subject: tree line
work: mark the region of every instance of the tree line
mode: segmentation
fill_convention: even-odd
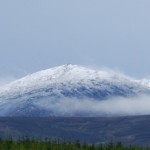
[[[64,141],[63,142],[58,140],[49,140],[51,139],[40,140],[25,138],[20,139],[18,140],[14,140],[12,138],[6,139],[5,140],[1,139],[0,140],[0,150],[150,150],[150,148],[146,148],[135,146],[126,146],[121,143],[122,142],[115,143],[115,144],[111,142],[107,144],[100,144],[98,145],[83,143],[82,144],[78,141],[74,142]]]

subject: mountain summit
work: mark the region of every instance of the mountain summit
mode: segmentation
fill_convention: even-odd
[[[65,111],[66,106],[61,112],[59,109],[61,110],[63,106],[63,101],[68,108],[71,103],[69,102],[74,101],[78,102],[79,107],[80,105],[80,100],[82,104],[82,102],[86,100],[95,102],[109,100],[107,99],[118,97],[133,97],[137,96],[141,94],[145,94],[150,93],[150,88],[145,83],[138,80],[131,79],[125,76],[109,71],[95,70],[87,68],[82,66],[68,64],[66,65],[60,66],[52,68],[35,73],[15,81],[0,88],[0,116],[69,116],[84,115],[84,111],[80,110],[72,111],[71,112]]]

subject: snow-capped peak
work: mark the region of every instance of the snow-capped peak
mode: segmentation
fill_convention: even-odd
[[[91,99],[101,101],[113,97],[132,97],[141,94],[150,94],[150,90],[149,85],[145,85],[141,80],[137,80],[127,77],[127,76],[110,71],[90,69],[83,66],[67,64],[60,66],[37,72],[15,81],[0,88],[0,108],[3,108],[0,111],[0,116],[4,114],[12,113],[17,114],[25,113],[32,115],[34,111],[34,113],[41,113],[41,111],[50,114],[52,110],[45,110],[46,107],[61,100],[65,98],[74,99],[78,99],[79,101],[83,99]],[[9,110],[11,107],[11,111]]]
[[[4,91],[11,92],[15,92],[20,91],[25,92],[29,91],[33,89],[42,88],[46,86],[54,84],[66,83],[78,83],[83,82],[86,84],[88,84],[90,80],[101,81],[99,80],[103,81],[107,80],[108,81],[111,83],[116,82],[123,84],[126,82],[129,82],[138,84],[138,80],[133,80],[133,81],[129,78],[125,76],[117,74],[111,71],[111,72],[100,70],[95,70],[87,68],[83,66],[69,64],[65,64],[67,65],[64,65],[52,68],[45,70],[40,71],[36,73],[32,74],[20,79],[15,81],[0,88],[0,96]]]

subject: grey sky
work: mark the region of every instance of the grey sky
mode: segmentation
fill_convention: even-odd
[[[112,69],[118,69],[129,75],[137,77],[142,77],[150,75],[150,0],[71,0],[1,0],[0,3],[0,76],[14,76],[18,77],[40,70],[67,63],[88,65],[100,67],[105,66]]]

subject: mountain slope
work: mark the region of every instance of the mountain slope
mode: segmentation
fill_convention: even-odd
[[[38,139],[43,139],[47,138],[54,139],[74,141],[79,140],[83,142],[98,144],[102,143],[102,144],[111,142],[116,142],[120,141],[128,145],[139,145],[146,146],[150,145],[150,115],[146,116],[141,116],[119,117],[82,117],[45,117],[31,117],[33,118],[27,117],[0,117],[0,138],[4,139],[11,137],[14,139],[20,139],[20,137],[26,137]]]
[[[113,72],[109,72],[89,69],[85,67],[81,66],[73,65],[64,65],[61,66],[38,72],[27,76],[23,78],[4,86],[0,88],[0,116],[50,116],[48,115],[55,116],[65,116],[84,115],[82,116],[90,115],[90,112],[80,109],[76,108],[76,110],[68,112],[68,109],[65,113],[65,108],[60,111],[58,109],[63,107],[63,102],[65,103],[65,107],[71,107],[68,105],[72,105],[75,103],[69,103],[72,101],[76,101],[80,106],[80,101],[83,102],[86,100],[95,101],[95,105],[97,101],[103,101],[115,97],[133,97],[137,96],[141,94],[145,94],[150,93],[150,89],[148,85],[146,85],[146,81],[143,81],[131,79],[123,75],[120,75]]]

